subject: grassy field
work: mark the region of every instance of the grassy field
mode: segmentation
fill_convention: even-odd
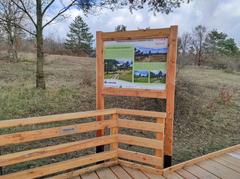
[[[176,163],[220,149],[229,146],[239,143],[240,131],[240,82],[240,75],[211,69],[188,66],[181,69],[177,76],[176,99],[174,129],[174,163]],[[33,54],[23,54],[23,60],[19,63],[10,63],[0,59],[0,120],[33,116],[37,116],[61,113],[94,110],[95,108],[95,59],[87,58],[53,55],[46,57],[45,67],[47,90],[38,90],[34,88],[35,84],[35,60]],[[160,111],[164,111],[164,102],[159,100],[127,97],[106,97],[106,108],[113,107],[119,107]],[[11,171],[30,166],[41,165],[47,161],[38,161],[22,165],[12,169]],[[20,147],[5,148],[5,153],[26,149],[30,146],[24,145]],[[55,161],[62,160],[65,155],[55,159],[50,159]],[[37,146],[49,145],[49,143],[37,144]],[[7,133],[10,131],[0,131],[2,133]],[[63,139],[68,141],[73,139],[67,138]]]

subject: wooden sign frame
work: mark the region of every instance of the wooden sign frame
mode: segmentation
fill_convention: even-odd
[[[96,39],[97,43],[96,48],[96,54],[97,58],[96,67],[96,108],[100,110],[104,108],[104,96],[106,95],[125,96],[129,96],[151,98],[157,98],[166,100],[166,124],[165,133],[164,158],[164,166],[166,167],[171,166],[171,163],[173,151],[173,130],[174,108],[175,85],[176,71],[177,47],[177,40],[178,26],[171,26],[170,28],[156,29],[141,30],[120,32],[96,32]],[[167,68],[166,77],[166,89],[164,90],[137,89],[117,88],[105,88],[104,85],[104,41],[125,40],[134,40],[153,39],[155,38],[168,38]],[[101,131],[97,131],[97,136],[103,136],[103,130],[99,130]],[[97,117],[97,121],[104,120],[102,115]],[[98,148],[97,151],[101,152],[104,148]]]

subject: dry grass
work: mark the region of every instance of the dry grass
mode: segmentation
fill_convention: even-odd
[[[202,68],[197,68],[190,66],[186,66],[178,73],[177,82],[174,133],[174,163],[180,162],[215,150],[239,143],[240,131],[240,82],[240,75],[217,70]],[[93,110],[95,109],[95,59],[87,58],[53,55],[46,56],[46,63],[45,67],[47,90],[37,90],[34,88],[35,84],[35,60],[33,54],[22,54],[22,62],[12,64],[0,59],[0,120],[32,116],[36,116],[60,113]],[[119,107],[163,111],[165,103],[159,100],[128,97],[106,97],[106,107]],[[34,166],[41,165],[45,162],[40,161],[22,165],[10,170],[12,171],[21,168],[28,168]],[[55,161],[70,158],[66,154],[56,159],[51,159]],[[226,102],[223,90],[229,98]],[[10,153],[16,149],[11,148]],[[144,132],[140,135],[146,135]],[[26,146],[21,147],[26,149]]]

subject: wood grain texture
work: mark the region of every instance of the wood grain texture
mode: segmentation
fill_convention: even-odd
[[[0,166],[5,166],[14,164],[28,161],[43,158],[52,156],[81,150],[94,147],[101,145],[105,145],[113,143],[117,141],[117,137],[118,136],[115,135],[111,136],[104,136],[98,139],[98,138],[89,139],[80,141],[62,144],[41,148],[24,151],[0,156]]]
[[[141,130],[154,132],[158,132],[160,137],[163,139],[162,136],[163,138],[164,124],[165,123],[159,123],[161,124],[157,123],[149,122],[139,121],[123,119],[119,119],[118,122],[118,127],[123,128],[127,128]]]
[[[116,176],[120,179],[132,179],[131,175],[130,177],[129,175],[122,167],[118,166],[114,166],[112,167],[111,168],[111,169]]]
[[[122,96],[129,96],[138,97],[153,98],[166,99],[166,91],[153,90],[145,89],[133,89],[127,88],[129,89],[119,88],[104,88],[103,90],[103,94],[107,95]]]
[[[163,142],[155,139],[151,139],[139,137],[127,135],[120,134],[119,133],[118,138],[119,143],[121,143],[133,145],[144,147],[156,149],[162,149],[163,147]]]
[[[107,120],[105,121],[99,121],[86,123],[80,124],[71,125],[59,127],[44,129],[32,131],[14,133],[12,134],[0,135],[0,146],[12,144],[24,143],[25,142],[33,141],[63,136],[92,131],[100,129],[116,127],[116,121],[111,120]]]
[[[118,179],[116,175],[108,168],[102,168],[104,169],[100,169],[96,171],[96,172],[100,179]]]
[[[32,178],[36,178],[38,177],[56,173],[62,171],[78,167],[83,166],[101,161],[111,159],[116,157],[117,155],[117,151],[111,151],[107,152],[104,152],[96,154],[94,154],[78,158],[65,161],[47,165],[40,167],[35,168],[22,171],[14,173],[1,176],[1,179],[11,179],[16,178],[21,179]]]
[[[104,99],[103,90],[104,72],[104,55],[103,46],[104,46],[102,38],[102,32],[97,32],[96,35],[96,109],[101,110],[105,109],[104,108]],[[96,133],[97,137],[103,136],[104,134],[104,130],[98,130]],[[102,121],[104,120],[104,116],[97,116],[96,119],[98,121]]]
[[[139,179],[148,179],[148,177],[143,173],[139,170],[134,169],[124,166],[123,167],[127,172],[128,174],[134,178]]]
[[[166,84],[167,95],[166,100],[166,113],[167,113],[165,130],[166,134],[165,145],[164,144],[165,150],[164,149],[165,155],[167,155],[172,156],[173,148],[172,150],[173,144],[173,130],[174,110],[174,106],[175,90],[176,70],[177,49],[177,39],[178,27],[176,26],[171,26],[170,30],[170,34],[168,39],[169,41],[169,45],[167,59],[167,65]]]
[[[102,37],[104,41],[121,40],[126,40],[143,39],[147,39],[163,37],[168,37],[170,32],[170,29],[168,28],[164,28],[160,29],[152,29],[140,30],[136,30],[121,32],[106,32],[102,33]]]
[[[137,152],[129,151],[121,149],[118,149],[118,157],[121,158],[130,160],[139,162],[143,163],[157,166],[161,168],[163,168],[163,158],[158,157],[154,156],[141,153]]]
[[[37,117],[33,117],[21,119],[17,119],[5,120],[0,121],[0,128],[5,128],[21,126],[39,124],[41,124],[55,122],[71,120],[77,119],[86,118],[104,115],[108,115],[116,113],[116,109],[106,109],[104,110],[88,111],[84,112],[72,113],[61,114],[45,116]]]
[[[137,169],[143,171],[141,172],[146,172],[158,175],[162,175],[163,174],[163,170],[161,169],[156,169],[156,168],[145,165],[139,164],[132,162],[131,162],[124,160],[119,159],[118,161],[121,166],[125,166],[133,169]]]
[[[143,110],[127,109],[116,108],[117,114],[129,115],[138,116],[147,117],[162,118],[166,118],[166,113],[164,112],[149,111]]]
[[[221,178],[225,178],[238,179],[240,178],[240,173],[237,172],[219,163],[215,162],[211,160],[205,160],[207,161],[203,161],[197,164],[197,165],[206,170]]]
[[[76,170],[70,171],[72,172],[68,172],[61,174],[57,175],[53,177],[47,178],[50,179],[62,179],[71,178],[75,176],[77,176],[88,173],[93,172],[94,172],[99,169],[104,168],[110,167],[116,165],[117,165],[117,161],[110,161],[106,162],[98,164],[91,166]]]

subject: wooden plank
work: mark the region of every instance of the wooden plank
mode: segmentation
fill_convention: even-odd
[[[118,126],[122,128],[126,128],[142,130],[147,131],[158,132],[159,134],[159,138],[163,137],[164,124],[159,124],[151,122],[138,121],[132,120],[123,119],[119,119],[118,122]],[[163,139],[158,139],[160,140],[164,139],[162,138]]]
[[[169,35],[169,28],[163,28],[161,29],[149,29],[137,30],[122,32],[104,32],[102,35],[102,39],[103,37],[104,41],[119,40],[124,40],[141,39],[147,39],[163,37],[168,37]]]
[[[160,175],[156,175],[151,173],[146,172],[142,172],[151,179],[164,179],[166,178]]]
[[[198,179],[198,178],[189,172],[183,169],[179,169],[181,170],[177,170],[176,173],[177,173],[181,176],[186,179]]]
[[[144,147],[156,149],[162,149],[163,147],[163,142],[161,141],[159,141],[155,139],[151,139],[139,137],[126,135],[120,134],[119,133],[118,138],[119,143],[123,143],[133,145]]]
[[[61,179],[72,178],[72,177],[81,175],[87,173],[94,172],[99,169],[108,167],[112,166],[117,165],[117,161],[108,161],[110,162],[106,162],[91,166],[76,170],[58,175],[48,178],[49,179]]]
[[[166,118],[166,113],[164,112],[149,111],[143,110],[126,109],[123,109],[117,108],[116,110],[118,114],[129,115],[138,116],[147,117],[162,118]]]
[[[126,170],[124,171],[127,171],[128,174],[134,178],[139,179],[147,179],[149,178],[140,171],[141,170],[134,169],[124,166],[122,167]]]
[[[117,151],[107,151],[109,152],[104,152],[96,154],[86,156],[69,160],[52,164],[47,165],[40,167],[35,168],[22,171],[6,175],[1,176],[1,179],[11,179],[15,178],[22,179],[30,178],[34,178],[47,175],[52,174],[74,168],[78,167],[83,166],[101,161],[111,159],[117,156]]]
[[[118,122],[118,114],[113,114],[112,116],[112,120],[115,121],[115,122],[117,125],[118,126],[110,129],[110,134],[113,135],[117,135],[119,131],[118,125],[119,127]],[[118,142],[116,139],[115,143],[114,143],[110,145],[112,151],[113,150],[117,150],[118,148]]]
[[[97,170],[96,172],[100,179],[118,179],[116,175],[108,168],[104,168],[104,169]]]
[[[165,155],[172,156],[173,148],[172,150],[173,142],[173,127],[174,111],[174,107],[175,89],[176,69],[177,49],[177,39],[178,27],[176,26],[171,26],[170,30],[169,43],[169,49],[167,57],[167,65],[166,84],[167,95],[166,100],[166,109],[167,113],[166,120],[165,132],[166,132],[165,136],[166,136],[164,148]]]
[[[153,98],[166,99],[166,91],[153,90],[145,89],[133,89],[127,88],[129,89],[119,88],[112,88],[108,87],[110,88],[105,88],[103,89],[103,93],[106,95],[123,96],[133,96],[138,97]]]
[[[219,178],[206,170],[203,169],[196,165],[191,165],[193,166],[189,166],[183,169],[185,169],[185,170],[191,173],[199,178],[212,179],[217,179]]]
[[[111,120],[107,120],[105,121],[99,121],[86,123],[80,124],[71,125],[59,127],[44,129],[32,131],[14,133],[12,134],[0,135],[0,146],[12,144],[16,144],[26,142],[39,140],[69,135],[80,133],[82,133],[96,130],[101,129],[114,127],[117,125],[115,121]]]
[[[129,175],[122,167],[118,166],[114,166],[112,167],[111,168],[111,169],[116,176],[120,179],[132,179],[131,175],[130,177]]]
[[[85,149],[95,147],[101,145],[105,145],[110,144],[118,140],[116,135],[113,136],[104,136],[100,138],[95,138],[79,141],[52,146],[25,151],[3,155],[0,156],[0,166],[5,166],[14,164],[28,161],[52,156],[66,153]]]
[[[229,155],[240,160],[240,152],[231,152],[233,153],[228,153],[228,155]]]
[[[169,173],[163,176],[166,177],[168,179],[185,179],[183,177],[175,172],[171,173]]]
[[[157,132],[156,135],[156,140],[163,141],[163,146],[164,144],[164,137],[165,139],[164,134],[164,129],[165,125],[163,125],[163,131],[161,132]],[[163,150],[159,149],[156,149],[155,152],[155,156],[159,157],[163,159],[164,159],[164,154]],[[165,123],[165,120],[162,118],[157,118],[156,121],[156,126],[160,126],[160,125]],[[160,168],[163,168],[163,160],[160,162],[162,163],[162,167]],[[155,167],[160,167],[158,166],[157,166]],[[164,149],[164,146],[163,147]]]
[[[96,35],[96,109],[101,110],[105,109],[104,108],[104,98],[103,91],[104,73],[104,54],[103,46],[104,46],[102,38],[102,32],[97,32]],[[104,130],[98,130],[96,134],[98,138],[99,137],[104,135]],[[104,116],[97,116],[96,119],[98,121],[102,121],[104,120]]]
[[[240,167],[232,163],[220,158],[221,157],[216,157],[218,158],[213,158],[212,160],[217,162],[225,166],[226,167],[227,167],[238,172],[239,174],[240,172]]]
[[[205,160],[207,161],[203,161],[197,164],[199,166],[202,168],[203,168],[208,171],[221,178],[225,178],[238,179],[240,178],[240,173],[238,173],[235,171],[229,168],[225,167],[225,166],[211,160]]]
[[[236,159],[236,158],[231,156],[227,154],[223,155],[218,157],[228,162],[232,162],[231,163],[240,167],[240,160]]]
[[[163,171],[160,169],[158,169],[144,165],[139,164],[123,160],[119,159],[118,161],[121,166],[125,166],[130,168],[137,169],[143,172],[154,173],[152,174],[161,175],[163,174]]]
[[[240,148],[240,144],[230,147],[214,152],[207,154],[206,155],[195,158],[181,163],[165,169],[164,170],[165,173],[170,172],[172,172],[185,167],[188,166],[190,166],[202,161],[207,160],[205,159],[209,159],[219,156],[228,152],[234,151]]]
[[[81,175],[81,179],[99,179],[98,175],[94,172],[90,173]]]
[[[116,109],[106,109],[104,110],[88,111],[84,112],[72,113],[61,114],[45,116],[37,117],[33,117],[21,119],[17,119],[5,120],[0,121],[0,128],[4,128],[21,126],[37,124],[52,123],[50,122],[64,121],[77,119],[93,117],[103,115],[108,115],[116,113]]]
[[[118,149],[118,157],[120,158],[136,161],[143,163],[157,166],[161,168],[163,168],[163,158],[158,157],[154,156],[141,153],[137,152],[129,151],[121,149]]]

